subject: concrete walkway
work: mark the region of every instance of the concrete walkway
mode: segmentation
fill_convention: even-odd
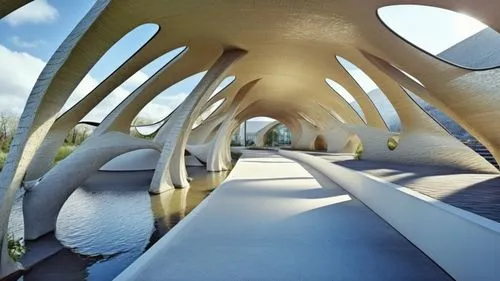
[[[268,152],[245,152],[227,180],[187,217],[168,233],[115,280],[364,280],[449,280],[452,279],[420,251],[364,205],[315,171],[304,167],[297,163]]]

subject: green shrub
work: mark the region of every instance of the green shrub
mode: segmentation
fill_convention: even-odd
[[[363,146],[360,142],[357,147],[354,155],[354,159],[357,160],[361,160],[363,152]]]
[[[22,238],[15,239],[12,235],[8,235],[8,253],[11,258],[15,261],[18,262],[22,256],[26,253],[26,247],[22,242]]]
[[[394,150],[398,147],[399,143],[399,139],[396,137],[389,137],[388,142],[387,140],[387,145],[390,151]]]
[[[55,160],[56,163],[62,160],[68,156],[68,155],[72,153],[75,148],[74,146],[64,145],[63,146],[59,148],[56,155]]]
[[[3,167],[7,157],[7,153],[6,153],[2,151],[0,151],[0,171]]]
[[[231,157],[233,160],[237,160],[241,157],[242,153],[238,152],[231,152]]]

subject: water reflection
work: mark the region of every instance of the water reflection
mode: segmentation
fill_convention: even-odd
[[[37,265],[25,274],[24,280],[89,280],[94,281],[111,280],[143,253],[146,248],[154,243],[186,216],[224,180],[229,172],[207,173],[204,167],[188,167],[189,176],[193,178],[190,188],[173,190],[157,195],[150,195],[147,191],[154,171],[128,172],[98,172],[87,180],[84,185],[73,193],[61,209],[56,226],[56,237],[66,248]],[[9,229],[18,235],[22,235],[22,210],[20,209],[22,195],[18,197],[11,219]]]
[[[162,236],[172,228],[182,219],[187,215],[200,203],[226,178],[229,172],[225,171],[216,173],[207,173],[204,167],[189,167],[188,172],[193,179],[190,184],[190,188],[171,190],[158,195],[151,196],[151,204],[155,221],[155,232],[151,240]]]

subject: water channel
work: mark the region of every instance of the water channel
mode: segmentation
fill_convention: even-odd
[[[24,275],[24,281],[45,280],[87,280],[92,281],[111,280],[142,254],[147,249],[185,217],[225,179],[229,172],[210,173],[203,167],[188,167],[188,174],[192,179],[190,188],[173,190],[157,195],[150,195],[147,190],[154,171],[122,172],[97,172],[72,194],[63,207],[59,215],[56,227],[55,236],[64,247],[54,255],[37,264]],[[9,222],[9,232],[16,237],[23,237],[22,207],[22,193],[19,193]]]

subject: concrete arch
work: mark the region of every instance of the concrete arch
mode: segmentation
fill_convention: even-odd
[[[349,153],[355,153],[358,148],[358,147],[363,146],[361,139],[355,134],[353,134],[351,133],[348,137],[347,142],[340,152]]]
[[[325,137],[323,135],[319,134],[320,135],[317,135],[314,141],[314,150],[319,151],[327,151],[328,149],[328,144]]]
[[[373,160],[450,166],[482,173],[497,172],[470,150],[452,138],[409,99],[400,86],[407,88],[455,120],[485,145],[500,161],[500,129],[490,121],[500,119],[499,103],[500,68],[478,71],[461,69],[443,62],[422,52],[396,36],[379,21],[375,12],[388,1],[377,0],[327,1],[277,1],[176,1],[166,9],[164,1],[121,1],[99,0],[55,53],[40,76],[28,100],[5,167],[0,176],[0,224],[3,242],[13,197],[32,159],[51,158],[43,143],[55,142],[64,136],[65,125],[59,124],[55,117],[77,84],[109,46],[134,26],[154,19],[162,27],[180,27],[182,32],[170,32],[164,28],[150,44],[127,63],[129,69],[137,68],[167,50],[189,44],[189,51],[157,73],[109,114],[89,139],[90,144],[110,134],[128,133],[132,119],[156,95],[176,81],[213,66],[225,49],[238,48],[247,50],[245,56],[235,64],[229,62],[211,73],[161,128],[154,142],[162,148],[162,160],[157,169],[152,192],[160,192],[174,185],[185,186],[185,167],[182,156],[189,136],[191,145],[207,145],[207,169],[218,170],[226,168],[229,160],[230,133],[246,118],[256,115],[268,115],[285,123],[293,132],[293,147],[306,149],[313,146],[316,136],[323,135],[331,151],[352,151],[361,141],[365,150],[363,158]],[[392,152],[387,150],[387,140],[390,135],[374,106],[351,77],[334,59],[336,54],[347,58],[366,72],[387,96],[400,117],[403,128],[398,148]],[[436,5],[455,11],[464,10],[479,18],[496,30],[500,30],[500,21],[497,14],[499,5],[496,1],[414,0],[414,4]],[[215,99],[227,98],[223,106],[190,135],[191,122],[210,102],[205,98],[225,75],[234,75],[239,79]],[[81,111],[75,108],[66,117],[68,124],[80,121],[79,115],[88,110],[132,71],[124,68],[117,71],[93,97],[82,103]],[[366,115],[366,125],[346,102],[335,96],[324,82],[325,77],[335,80],[353,95]],[[4,15],[30,1],[0,1],[0,15]],[[8,273],[5,242],[2,247],[2,276]],[[404,70],[419,79],[426,87],[420,86],[393,68]],[[302,112],[314,120],[317,126],[308,125],[297,113]],[[67,172],[72,175],[78,173],[77,169]]]
[[[67,85],[68,81],[77,81],[83,78],[81,73],[88,69],[97,58],[97,53],[93,56],[88,54],[75,65],[66,62],[71,54],[77,56],[83,51],[78,44],[81,38],[92,35],[87,32],[94,21],[98,19],[109,4],[111,0],[98,0],[84,18],[64,41],[42,71],[29,97],[22,115],[20,123],[12,144],[5,167],[0,175],[0,197],[2,201],[0,205],[0,240],[6,241],[5,233],[15,194],[30,163],[37,149],[53,123],[56,115],[67,99],[72,89]],[[2,277],[9,274],[13,268],[7,254],[7,246],[4,242],[0,250],[2,259],[0,273]],[[65,71],[68,67],[72,68],[72,72]],[[102,42],[102,38],[94,40],[96,42]]]
[[[226,117],[222,124],[221,124],[208,149],[207,158],[207,171],[218,171],[227,170],[230,166],[231,161],[230,150],[231,135],[240,123],[235,118],[235,116],[239,110],[241,110],[240,106],[244,98],[259,81],[260,80],[254,80],[242,86],[237,92],[235,96],[231,101]]]
[[[215,89],[222,80],[225,73],[231,65],[246,53],[244,50],[226,50],[218,59],[193,91],[186,99],[181,106],[180,110],[176,112],[170,120],[172,120],[168,136],[165,139],[161,157],[151,183],[150,192],[159,193],[174,187],[172,186],[185,187],[190,186],[187,181],[183,153],[186,147],[188,137],[195,119],[193,116],[197,117],[203,104],[207,101],[209,96]]]
[[[211,56],[216,56],[220,51],[218,46],[213,46],[207,45],[205,49],[200,46],[191,46],[184,52],[151,77],[142,85],[138,88],[128,97],[104,119],[101,124],[93,134],[98,135],[110,131],[128,132],[132,121],[140,111],[145,106],[155,97],[165,89],[193,74],[198,73],[206,69],[213,60]],[[160,129],[159,136],[164,129]],[[209,56],[205,56],[208,52]],[[162,128],[166,127],[167,123]]]
[[[446,165],[461,169],[468,169],[483,173],[498,173],[495,167],[490,164],[483,158],[452,136],[433,119],[429,116],[398,86],[394,86],[394,90],[397,87],[398,96],[390,96],[394,101],[395,107],[400,113],[402,123],[405,129],[400,136],[400,144],[397,148],[403,150],[408,149],[417,144],[413,142],[419,140],[418,144],[421,150],[434,156],[427,159],[421,159],[422,155],[416,155],[420,152],[413,150],[414,154],[407,150],[407,155],[400,159],[393,158],[395,155],[384,157],[386,159],[390,158],[399,161],[409,161],[410,157],[414,161],[424,161],[421,163],[433,163],[437,165]],[[376,67],[378,72],[374,70],[375,75],[379,77],[392,77],[411,87],[421,94],[426,92],[425,88],[418,84],[396,69],[380,59],[368,54],[364,53],[364,57],[372,63],[371,67]],[[446,147],[445,151],[442,147]]]
[[[8,15],[16,10],[33,1],[34,0],[1,0],[0,3],[0,19]]]
[[[56,218],[59,212],[64,203],[74,190],[80,186],[83,181],[105,164],[114,158],[127,152],[142,149],[150,149],[161,150],[157,144],[146,140],[134,138],[121,133],[111,132],[98,137],[91,139],[81,146],[47,173],[36,186],[26,192],[23,201],[23,210],[25,229],[25,239],[35,239],[55,229]],[[71,177],[67,177],[67,171],[78,171],[77,173],[73,173]]]
[[[148,63],[157,58],[160,50],[158,44],[152,44],[152,41],[158,33],[157,31],[150,40],[146,43],[135,53],[83,98],[59,117],[54,123],[47,134],[29,166],[26,177],[27,180],[33,180],[42,176],[54,165],[54,159],[58,149],[62,144],[64,139],[71,129],[79,122],[106,97],[115,89],[119,86],[135,73],[141,69]],[[122,37],[113,43],[113,45],[117,43]]]

